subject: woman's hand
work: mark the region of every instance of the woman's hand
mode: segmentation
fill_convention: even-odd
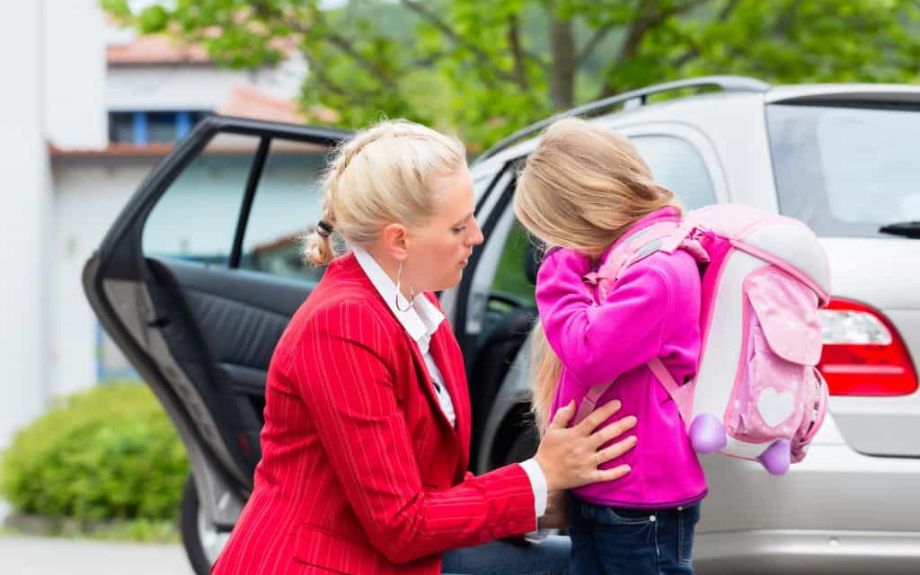
[[[574,400],[559,410],[548,427],[534,457],[544,473],[549,491],[569,489],[592,483],[618,479],[630,471],[629,465],[622,465],[606,470],[597,469],[600,465],[620,456],[636,445],[636,436],[631,436],[605,447],[601,447],[636,426],[636,418],[631,416],[615,421],[599,430],[594,431],[622,407],[619,401],[613,400],[596,409],[582,421],[571,428],[566,427],[576,411]]]

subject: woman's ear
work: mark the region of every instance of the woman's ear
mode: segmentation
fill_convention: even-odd
[[[408,254],[408,230],[402,224],[396,223],[391,223],[383,229],[380,236],[383,250],[394,259],[401,262],[407,258]]]

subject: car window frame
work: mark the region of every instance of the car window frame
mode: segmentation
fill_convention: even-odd
[[[216,115],[203,118],[184,141],[178,144],[176,152],[165,159],[163,163],[150,172],[139,189],[154,188],[149,192],[131,199],[124,211],[134,210],[133,202],[141,202],[141,207],[133,217],[110,229],[109,236],[127,235],[136,245],[142,260],[147,257],[143,247],[143,236],[152,213],[176,182],[191,164],[203,154],[215,139],[224,135],[252,137],[255,145],[251,155],[252,163],[248,172],[233,230],[233,238],[225,261],[219,264],[220,269],[235,270],[247,269],[241,267],[246,232],[258,189],[263,177],[265,167],[271,156],[273,143],[277,141],[324,146],[331,152],[343,141],[353,136],[353,132],[322,127],[269,122]],[[143,264],[139,261],[131,265],[143,270]],[[255,270],[247,270],[257,273],[266,273]],[[108,235],[102,244],[109,241]]]
[[[478,296],[474,289],[480,284],[475,281],[482,272],[481,266],[485,264],[494,268],[501,254],[489,249],[491,242],[496,240],[493,233],[500,223],[512,200],[518,170],[523,157],[508,160],[488,179],[489,184],[477,203],[475,213],[484,238],[483,244],[474,248],[468,267],[469,273],[465,274],[461,282],[454,290],[450,290],[442,300],[442,305],[449,309],[448,317],[453,317],[453,327],[462,349],[471,349],[471,343],[479,334],[468,331],[472,298]],[[472,354],[466,354],[467,364],[472,360]],[[482,310],[484,313],[487,302],[483,302]],[[470,365],[466,365],[468,373]],[[481,219],[485,214],[485,221]]]

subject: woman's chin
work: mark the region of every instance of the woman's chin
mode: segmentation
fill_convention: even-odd
[[[463,269],[457,269],[450,278],[444,278],[442,281],[434,282],[423,291],[439,292],[451,289],[457,286],[463,278]]]

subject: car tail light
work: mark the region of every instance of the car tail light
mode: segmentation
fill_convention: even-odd
[[[818,311],[822,324],[824,346],[818,367],[826,379],[831,395],[869,396],[891,396],[911,394],[918,389],[917,374],[905,344],[897,330],[888,318],[878,310],[866,304],[841,298],[834,298],[826,308]]]

